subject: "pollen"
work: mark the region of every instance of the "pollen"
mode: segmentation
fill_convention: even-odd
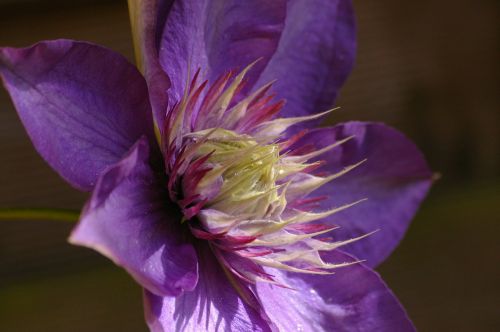
[[[230,214],[250,214],[254,217],[263,218],[270,209],[271,205],[278,200],[278,187],[277,182],[279,174],[280,163],[279,146],[275,144],[260,145],[254,138],[247,135],[240,135],[234,132],[222,129],[216,129],[200,147],[194,156],[199,157],[210,155],[205,164],[210,166],[211,170],[202,178],[197,187],[197,195],[209,191],[209,186],[216,186],[220,181],[220,187],[217,194],[206,201],[206,206]],[[203,137],[207,133],[194,133],[191,137]]]

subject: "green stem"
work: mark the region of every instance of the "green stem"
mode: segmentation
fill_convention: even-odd
[[[80,212],[78,211],[59,209],[30,208],[29,208],[0,208],[0,220],[50,220],[59,221],[76,222],[79,218]]]

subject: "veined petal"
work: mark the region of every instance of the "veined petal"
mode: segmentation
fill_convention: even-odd
[[[372,123],[351,122],[333,127],[313,130],[303,138],[302,143],[315,145],[319,148],[351,136],[355,138],[318,157],[326,161],[325,166],[321,169],[333,173],[337,172],[363,159],[368,159],[363,164],[321,187],[314,192],[314,196],[328,196],[320,204],[322,208],[352,203],[362,198],[368,198],[363,203],[328,217],[326,222],[340,226],[335,232],[334,237],[341,239],[349,239],[378,230],[375,234],[342,248],[347,252],[366,260],[366,264],[373,267],[383,261],[398,244],[422,201],[425,197],[432,183],[433,175],[423,156],[416,146],[401,133],[382,124]]]
[[[340,268],[335,275],[311,275],[300,273],[284,272],[277,270],[270,271],[281,283],[290,287],[291,289],[280,287],[267,283],[257,283],[256,292],[270,318],[277,326],[280,331],[302,331],[306,332],[325,331],[347,332],[354,331],[366,332],[383,331],[414,332],[415,329],[399,302],[377,273],[360,263]],[[354,262],[356,259],[337,251],[325,253],[321,256],[327,263],[334,264]]]
[[[143,287],[158,295],[179,295],[185,290],[191,290],[195,288],[198,279],[196,253],[192,245],[183,240],[180,228],[181,217],[173,206],[169,208],[167,195],[148,164],[149,150],[147,142],[143,139],[137,143],[123,160],[107,169],[101,177],[82,215],[79,223],[71,235],[70,243],[91,247],[111,259],[118,265],[123,266]]]
[[[287,11],[284,30],[277,48],[269,63],[262,73],[256,86],[260,86],[264,83],[277,79],[274,90],[279,98],[285,99],[287,103],[281,114],[288,117],[308,115],[331,108],[340,88],[352,69],[356,49],[354,16],[350,0],[297,0],[287,2]],[[319,121],[313,121],[299,125],[311,127]]]
[[[159,29],[163,29],[158,45],[160,63],[167,74],[172,80],[172,88],[169,92],[169,97],[177,101],[181,99],[183,86],[189,75],[188,70],[200,67],[207,70],[206,76],[212,81],[224,71],[237,68],[241,69],[257,59],[261,59],[248,75],[247,92],[259,81],[257,88],[278,78],[277,97],[288,99],[287,116],[296,116],[310,114],[326,109],[332,104],[337,93],[352,67],[355,51],[355,32],[354,17],[350,0],[303,0],[290,2],[261,0],[255,1],[214,0],[192,1],[131,1],[131,8],[156,4],[160,15],[147,15],[155,20],[155,28],[148,31],[144,28],[138,33],[153,39],[159,35]]]
[[[286,13],[286,1],[282,0],[275,1],[261,0],[246,1],[224,0],[188,0],[174,2],[169,12],[164,26],[161,40],[159,57],[163,68],[172,80],[172,88],[169,92],[169,98],[179,101],[182,96],[186,80],[198,67],[206,71],[205,75],[211,82],[227,70],[243,68],[256,60],[261,58],[247,76],[248,88],[252,86],[276,49],[282,31]]]
[[[157,128],[163,128],[163,122],[168,104],[167,90],[170,88],[170,80],[161,67],[158,56],[159,52],[159,38],[161,35],[166,18],[172,4],[173,0],[128,0],[129,12],[137,66],[145,76],[149,90],[151,104],[153,109],[154,117]]]
[[[95,184],[100,173],[108,166],[118,161],[142,135],[147,135],[152,143],[154,138],[148,93],[144,79],[133,65],[120,55],[110,50],[89,43],[66,40],[40,42],[28,48],[0,48],[0,74],[22,121],[35,147],[45,160],[65,179],[74,186],[83,190],[91,190]]]
[[[144,296],[146,320],[152,332],[164,332],[177,331],[182,332],[217,331],[230,331],[239,332],[254,331],[263,332],[272,330],[269,323],[263,316],[265,314],[245,303],[235,289],[208,247],[204,245],[199,250],[200,273],[199,282],[193,291],[184,293],[177,297],[162,297],[156,296],[147,291]]]

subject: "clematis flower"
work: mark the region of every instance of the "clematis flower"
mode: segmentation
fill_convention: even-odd
[[[68,40],[43,41],[27,48],[0,48],[0,74],[35,148],[56,172],[77,189],[92,192],[69,242],[95,249],[127,270],[144,289],[145,316],[151,331],[411,331],[415,329],[398,301],[373,268],[385,259],[397,245],[430,186],[432,174],[417,147],[398,131],[379,123],[352,122],[314,129],[333,102],[352,67],[355,50],[355,30],[351,4],[349,0],[239,1],[129,1],[139,70],[119,54],[91,43]]]

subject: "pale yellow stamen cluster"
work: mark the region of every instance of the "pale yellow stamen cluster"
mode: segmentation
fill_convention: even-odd
[[[222,185],[217,196],[208,201],[206,206],[231,215],[250,215],[254,218],[264,218],[267,214],[272,213],[273,207],[280,199],[278,192],[279,187],[276,183],[280,174],[280,161],[279,148],[278,144],[261,145],[248,135],[239,135],[231,131],[217,128],[196,151],[200,157],[211,153],[210,158],[206,161],[212,168],[199,184],[201,192],[208,186],[214,185],[215,181],[222,179]],[[207,131],[190,134],[190,137],[202,137],[206,135]]]
[[[285,132],[292,126],[299,123],[320,118],[333,110],[307,116],[288,118],[273,118],[284,102],[271,103],[272,96],[266,96],[270,83],[241,99],[235,97],[251,64],[231,80],[230,75],[222,76],[211,87],[205,81],[199,85],[197,73],[179,103],[173,107],[167,118],[168,129],[164,145],[166,154],[176,156],[169,168],[171,178],[182,182],[184,193],[175,192],[175,181],[171,181],[169,189],[177,195],[188,219],[196,215],[196,220],[191,226],[195,236],[211,241],[211,245],[219,258],[232,272],[248,281],[263,280],[273,282],[255,270],[251,272],[231,264],[240,259],[246,260],[244,266],[248,263],[302,273],[329,274],[329,270],[346,264],[330,264],[323,261],[319,252],[335,249],[368,235],[342,241],[321,240],[317,237],[335,229],[328,222],[324,225],[313,224],[353,206],[362,200],[324,211],[312,211],[310,207],[300,208],[301,202],[317,189],[360,165],[363,161],[328,176],[321,176],[310,173],[311,168],[319,166],[318,157],[353,138],[346,138],[314,151],[301,154],[297,151],[290,153],[284,146],[294,143],[283,140]]]
[[[199,214],[202,225],[209,231],[215,233],[224,232],[232,236],[256,236],[255,240],[245,244],[247,248],[264,247],[285,250],[260,257],[248,258],[257,264],[296,272],[321,274],[330,273],[325,269],[332,269],[340,266],[324,263],[318,254],[318,250],[331,250],[360,239],[350,239],[346,241],[328,242],[315,240],[314,237],[329,232],[332,228],[313,232],[299,233],[290,231],[289,226],[317,221],[355,205],[363,200],[321,212],[302,211],[287,206],[288,202],[304,197],[321,186],[358,166],[360,163],[346,168],[340,172],[326,177],[317,176],[302,172],[313,164],[308,161],[347,141],[343,140],[322,149],[303,155],[293,155],[281,154],[279,144],[274,143],[266,144],[258,143],[261,138],[238,134],[232,131],[218,128],[192,133],[186,136],[194,141],[201,140],[196,153],[198,158],[210,155],[206,162],[211,168],[199,184],[200,193],[220,181],[220,187],[217,194],[206,202],[205,208]],[[317,268],[312,270],[298,268],[287,264],[293,261],[301,261]],[[301,249],[287,250],[286,247],[303,244]]]

